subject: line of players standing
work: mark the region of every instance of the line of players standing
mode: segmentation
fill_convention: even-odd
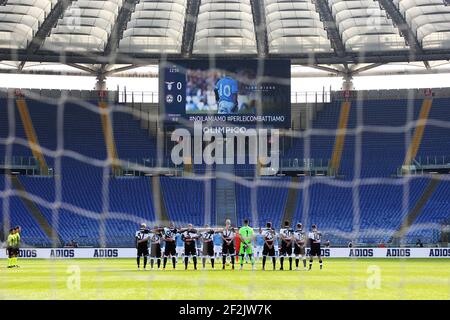
[[[177,240],[181,239],[184,244],[184,259],[185,269],[188,269],[189,257],[192,257],[195,271],[197,268],[197,247],[196,243],[199,239],[202,244],[202,264],[205,269],[207,259],[210,258],[211,268],[215,267],[214,237],[220,235],[221,241],[222,269],[226,268],[228,256],[233,270],[236,255],[235,240],[239,235],[228,219],[224,228],[212,228],[207,225],[203,228],[195,229],[192,224],[188,224],[187,228],[176,228],[173,222],[167,227],[155,227],[151,230],[143,223],[135,236],[137,252],[137,265],[140,270],[140,258],[143,257],[143,266],[146,270],[149,255],[152,270],[156,261],[157,268],[161,269],[161,258],[163,263],[162,267],[164,271],[169,258],[171,258],[173,268],[176,269],[177,257]],[[296,230],[291,227],[289,221],[285,221],[278,235],[269,221],[264,229],[259,229],[260,236],[264,242],[262,253],[262,269],[265,270],[267,257],[272,259],[273,270],[276,270],[276,254],[275,249],[277,237],[279,238],[279,254],[280,270],[284,270],[284,261],[287,257],[289,261],[289,270],[293,270],[293,261],[295,256],[295,269],[299,270],[299,260],[303,260],[303,269],[307,269],[306,263],[307,243],[310,247],[309,258],[309,268],[311,270],[314,256],[318,257],[321,270],[323,265],[321,254],[321,240],[322,234],[314,224],[309,232],[304,231],[301,223],[296,224]],[[253,257],[252,247],[247,245],[245,252]],[[241,259],[245,258],[244,254],[239,254]],[[164,242],[164,250],[161,249]]]

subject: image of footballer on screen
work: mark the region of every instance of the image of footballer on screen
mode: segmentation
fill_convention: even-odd
[[[256,114],[256,94],[253,89],[256,79],[256,75],[253,70],[245,69],[240,70],[236,73],[222,70],[213,69],[209,70],[187,70],[187,77],[186,108],[186,114],[212,113],[217,114]]]
[[[230,114],[235,113],[238,109],[238,82],[230,76],[224,76],[217,81],[214,89],[216,100],[218,104],[218,114]]]

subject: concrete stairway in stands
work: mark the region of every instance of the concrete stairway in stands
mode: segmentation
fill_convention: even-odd
[[[226,219],[231,219],[232,224],[237,225],[236,205],[235,182],[229,179],[225,179],[219,176],[216,181],[216,214],[215,225],[223,225]],[[217,165],[216,172],[222,174],[226,174],[230,176],[234,176],[234,165],[222,164],[224,165]]]
[[[438,175],[434,175],[432,179],[429,182],[424,191],[422,195],[418,200],[415,205],[405,218],[402,223],[400,229],[394,234],[392,238],[394,245],[399,245],[403,238],[408,232],[408,231],[422,212],[427,203],[431,198],[438,187],[441,181]]]
[[[298,177],[293,177],[290,184],[286,204],[282,221],[281,221],[280,225],[284,225],[283,224],[284,221],[289,221],[293,224],[297,223],[296,222],[291,220],[293,219],[295,215],[295,211],[297,207],[298,199],[299,189],[300,188],[296,187],[300,182],[300,178]]]
[[[60,247],[63,243],[58,234],[56,230],[52,227],[36,204],[31,199],[25,188],[19,179],[17,175],[11,175],[11,182],[13,186],[18,192],[20,198],[30,213],[36,221],[47,236],[51,240],[54,247]]]

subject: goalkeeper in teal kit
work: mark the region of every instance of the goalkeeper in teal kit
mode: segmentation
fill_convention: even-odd
[[[254,258],[253,253],[252,243],[254,239],[254,232],[253,228],[249,227],[249,222],[248,220],[244,220],[244,226],[239,229],[239,236],[241,241],[240,244],[240,249],[239,253],[240,257],[240,268],[242,271],[245,255],[247,254],[250,258],[252,266],[252,270],[255,270],[255,262]]]
[[[238,112],[238,82],[231,77],[225,76],[217,81],[214,89],[216,100],[218,104],[218,114],[230,114]]]

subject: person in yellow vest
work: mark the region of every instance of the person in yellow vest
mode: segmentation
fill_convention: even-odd
[[[8,268],[12,268],[13,267],[14,255],[15,236],[15,231],[14,229],[10,229],[9,232],[9,234],[7,238],[7,246],[6,251],[8,258]]]
[[[20,250],[21,238],[20,233],[21,231],[21,227],[20,226],[16,226],[14,229],[15,233],[14,234],[15,239],[14,248],[14,254],[13,267],[19,267],[17,260],[20,255]]]

